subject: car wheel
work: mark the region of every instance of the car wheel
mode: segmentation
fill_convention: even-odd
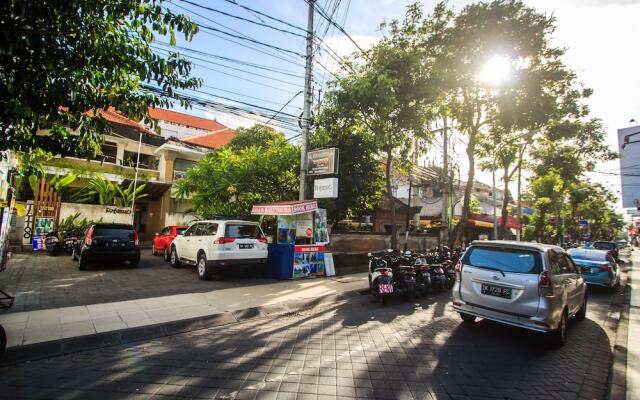
[[[202,252],[198,257],[197,265],[197,269],[198,275],[202,280],[210,280],[211,278],[211,273],[210,269],[207,265],[207,261],[206,257]]]
[[[173,268],[179,268],[181,265],[176,250],[174,246],[172,246],[170,254],[170,263]]]
[[[170,261],[170,255],[166,247],[163,250],[163,256],[165,261]]]
[[[153,256],[157,255],[156,248],[155,250],[155,245],[156,244],[152,243],[152,247],[151,251],[152,255]]]
[[[75,247],[73,248],[72,249],[72,261],[78,261],[78,256],[77,256]]]
[[[580,320],[581,320],[586,318],[587,306],[588,301],[586,293],[585,294],[582,306],[576,314],[576,318]]]
[[[465,313],[459,312],[460,316],[464,323],[474,323],[477,317],[473,315]]]
[[[79,270],[87,270],[88,266],[87,267],[87,262],[86,257],[83,257],[82,253],[80,253],[78,261],[79,263]]]
[[[132,268],[138,268],[140,260],[141,259],[137,258],[129,261],[131,269]]]
[[[558,346],[563,346],[566,342],[567,319],[567,313],[565,309],[562,314],[560,322],[558,327],[552,334],[552,339],[554,343]]]

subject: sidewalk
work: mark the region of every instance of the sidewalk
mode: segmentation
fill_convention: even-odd
[[[635,267],[640,265],[640,249],[635,248],[632,258],[634,267],[628,272],[631,279],[631,296],[629,312],[629,325],[627,341],[627,355],[626,378],[626,398],[631,400],[640,398],[640,269]]]
[[[4,314],[0,314],[0,323],[8,333],[8,350],[17,349],[23,346],[143,327],[150,327],[172,322],[212,316],[260,307],[276,306],[281,303],[304,301],[351,292],[367,287],[367,274],[355,274],[342,277],[320,278],[291,281],[284,281],[261,285],[238,287],[201,293],[192,293],[91,305],[50,309]]]

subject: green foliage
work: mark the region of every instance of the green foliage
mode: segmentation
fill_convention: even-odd
[[[279,133],[276,137],[266,142],[264,148],[254,145],[236,150],[230,146],[210,152],[201,159],[196,166],[188,171],[186,177],[174,184],[176,194],[180,197],[189,197],[193,200],[195,212],[203,217],[214,214],[233,215],[248,215],[253,204],[296,199],[298,191],[299,150],[285,139],[283,134]]]
[[[268,146],[269,142],[279,137],[281,134],[274,129],[268,126],[260,124],[255,124],[248,128],[240,127],[235,130],[235,134],[228,146],[234,150],[239,150],[254,146],[265,148]]]
[[[168,36],[174,43],[176,33],[182,33],[187,41],[197,32],[197,26],[184,16],[174,14],[162,6],[163,0],[70,0],[66,1],[44,0],[39,1],[13,0],[0,3],[0,24],[2,30],[0,44],[0,149],[14,149],[30,154],[35,150],[54,154],[88,156],[99,152],[103,134],[110,132],[110,126],[94,112],[112,106],[135,121],[147,116],[147,106],[171,107],[171,98],[177,99],[174,89],[198,88],[201,80],[190,77],[191,63],[173,51],[166,58],[155,54],[150,46],[156,36]],[[165,94],[158,95],[146,86],[160,86]],[[189,105],[180,99],[182,106]]]
[[[88,180],[87,184],[76,199],[80,202],[87,202],[91,200],[97,199],[98,204],[105,205],[109,205],[123,207],[131,207],[133,201],[148,196],[140,193],[145,189],[145,184],[136,185],[135,191],[133,188],[134,182],[129,183],[128,187],[123,189],[120,185],[115,184],[102,176],[97,176]]]

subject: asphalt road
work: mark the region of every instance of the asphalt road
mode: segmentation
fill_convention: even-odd
[[[392,302],[386,306],[376,303],[366,294],[333,306],[304,311],[275,318],[254,320],[147,341],[72,354],[0,368],[0,396],[4,398],[127,399],[138,398],[297,399],[372,398],[387,399],[604,399],[615,335],[609,315],[610,305],[616,294],[603,290],[591,290],[587,319],[570,324],[567,344],[560,349],[550,345],[544,336],[482,320],[472,324],[464,324],[450,308],[450,295],[445,293],[414,303]]]

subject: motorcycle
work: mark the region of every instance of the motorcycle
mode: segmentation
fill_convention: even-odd
[[[61,247],[60,242],[57,231],[51,231],[46,234],[44,245],[46,250],[49,255],[55,255],[59,252]]]
[[[431,277],[428,265],[426,259],[423,254],[417,253],[413,255],[413,267],[415,272],[416,278],[416,290],[423,298],[428,296],[431,284]]]
[[[76,241],[77,241],[77,236],[71,231],[65,231],[61,236],[55,230],[48,233],[45,238],[45,249],[49,255],[55,255],[63,251],[67,254],[71,254]]]
[[[71,255],[73,251],[73,247],[74,247],[78,239],[77,235],[72,231],[66,231],[64,235],[63,248],[66,254]]]
[[[388,263],[385,257],[374,257],[372,253],[369,253],[369,274],[368,272],[370,290],[371,294],[375,297],[380,300],[382,304],[386,304],[388,297],[393,295],[394,291],[393,278],[393,271],[388,265]]]

